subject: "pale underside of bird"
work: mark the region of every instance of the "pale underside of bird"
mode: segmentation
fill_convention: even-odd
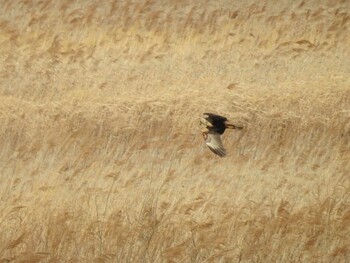
[[[229,120],[225,117],[211,113],[204,113],[200,120],[202,134],[206,144],[211,151],[221,157],[226,157],[226,151],[224,147],[221,139],[221,135],[225,132],[226,129],[242,129],[243,127],[234,124],[228,121]]]

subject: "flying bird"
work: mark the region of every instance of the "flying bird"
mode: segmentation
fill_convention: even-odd
[[[226,152],[221,140],[221,136],[226,129],[243,129],[243,127],[230,123],[227,118],[222,116],[211,113],[204,113],[200,120],[200,124],[202,127],[202,134],[207,146],[210,150],[216,154],[221,157],[226,157]]]

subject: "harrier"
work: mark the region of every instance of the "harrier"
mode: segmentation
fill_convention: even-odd
[[[219,156],[223,157],[227,154],[221,140],[220,136],[224,133],[225,129],[242,129],[243,127],[230,123],[227,118],[222,116],[210,113],[204,113],[202,118],[200,119],[200,123],[202,127],[202,134],[208,148],[213,152]]]

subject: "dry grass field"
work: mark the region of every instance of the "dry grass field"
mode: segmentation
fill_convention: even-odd
[[[350,2],[346,0],[262,0],[229,1],[135,0],[84,1],[55,0],[0,0],[0,262],[256,262],[350,262]],[[223,137],[228,154],[226,158],[218,158],[206,148],[200,132],[199,118],[204,111],[218,113],[245,127],[242,131],[227,131]]]

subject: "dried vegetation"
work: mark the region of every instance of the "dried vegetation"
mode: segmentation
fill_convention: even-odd
[[[312,1],[210,1],[152,0],[86,1],[82,0],[12,1],[1,0],[0,20],[0,262],[350,262],[350,176],[350,6],[349,1],[334,0]],[[229,153],[227,158],[219,159],[204,147],[198,126],[198,118],[203,111],[218,112],[246,126],[243,132],[226,132],[224,142]]]

